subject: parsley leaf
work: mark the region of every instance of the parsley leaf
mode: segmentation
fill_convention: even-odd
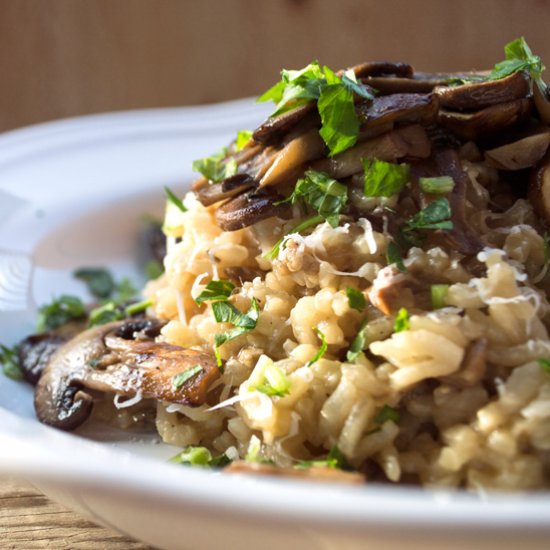
[[[144,268],[145,274],[148,280],[153,280],[159,278],[164,272],[164,267],[162,263],[157,260],[153,259],[147,262]]]
[[[38,313],[37,328],[38,332],[55,329],[73,320],[84,318],[86,314],[86,308],[83,302],[77,297],[69,295],[63,295],[48,304],[41,306]]]
[[[19,365],[18,350],[17,346],[10,348],[0,344],[0,363],[4,375],[13,380],[23,380],[23,375]]]
[[[307,204],[315,210],[333,227],[338,227],[340,212],[346,204],[348,199],[347,187],[343,185],[323,172],[318,172],[313,170],[309,170],[305,172],[305,177],[297,181],[294,191],[287,200],[293,204],[300,200]]]
[[[346,287],[346,294],[348,298],[349,306],[354,309],[360,312],[363,311],[366,306],[366,302],[364,294],[360,291],[356,289],[351,287]]]
[[[541,75],[545,68],[539,56],[534,55],[526,42],[524,36],[506,44],[504,49],[505,55],[505,60],[496,64],[488,78],[490,80],[496,80],[504,78],[516,72],[524,70],[529,72],[534,81],[538,83],[541,79]]]
[[[400,419],[400,415],[397,410],[392,407],[388,405],[384,405],[377,414],[373,420],[378,424],[382,424],[390,420],[397,423]]]
[[[253,132],[248,130],[239,130],[237,136],[235,146],[237,152],[242,150],[250,140],[253,134]]]
[[[194,377],[202,371],[203,367],[199,364],[180,372],[176,374],[172,377],[172,386],[174,390],[178,390],[189,380]]]
[[[346,359],[348,362],[352,362],[356,360],[362,352],[367,346],[367,339],[366,328],[368,321],[366,317],[359,327],[357,334],[351,344],[346,354]]]
[[[250,386],[248,391],[258,391],[269,396],[277,396],[282,397],[288,395],[291,385],[290,381],[282,369],[271,361],[267,359],[265,368],[263,372],[263,378],[265,382]]]
[[[386,253],[386,257],[388,265],[395,264],[398,270],[403,273],[407,272],[407,268],[404,264],[403,259],[400,248],[395,242],[391,241],[388,246]]]
[[[193,161],[192,166],[193,170],[200,173],[211,182],[218,183],[236,174],[237,170],[237,165],[235,159],[231,158],[225,161],[227,150],[223,148],[223,150],[209,157]]]
[[[319,360],[323,357],[327,350],[327,345],[326,341],[325,336],[317,326],[314,330],[321,341],[321,345],[319,349],[312,359],[306,363],[306,367],[310,367]]]
[[[166,185],[164,189],[167,199],[167,201],[174,205],[176,207],[183,213],[187,211],[187,209],[180,198],[176,196],[174,192],[170,190]]]
[[[342,451],[335,445],[334,445],[328,454],[326,459],[324,460],[301,461],[295,465],[295,469],[307,469],[313,467],[322,467],[352,471],[355,469],[350,465]]]
[[[444,198],[438,198],[416,214],[406,222],[404,232],[422,229],[447,229],[449,230],[453,228],[453,224],[450,219],[451,215],[451,209],[448,199]]]
[[[399,332],[409,330],[410,326],[410,317],[409,313],[406,308],[401,308],[398,312],[394,322],[394,332]]]
[[[145,311],[149,307],[153,305],[153,300],[144,300],[142,301],[130,304],[124,308],[124,313],[125,311],[126,316],[132,316]]]
[[[454,187],[454,181],[452,177],[448,176],[441,176],[439,177],[423,177],[419,178],[419,184],[422,191],[426,193],[437,194],[446,194],[450,192]]]
[[[409,181],[410,171],[408,164],[395,164],[381,160],[362,158],[364,169],[364,195],[368,197],[390,197],[400,192],[403,187]]]
[[[246,314],[241,312],[233,305],[225,301],[220,301],[212,303],[212,309],[215,320],[219,323],[228,323],[233,324],[235,328],[225,333],[218,333],[214,335],[215,347],[215,352],[218,366],[221,366],[221,358],[219,354],[219,347],[225,343],[234,339],[241,335],[251,331],[255,328],[259,317],[259,307],[255,298],[253,298],[250,309]]]
[[[207,284],[205,288],[195,299],[196,304],[200,304],[206,301],[214,300],[221,301],[227,301],[235,287],[233,283],[227,280],[212,280]]]
[[[110,272],[104,268],[96,268],[91,267],[87,268],[80,268],[73,273],[74,277],[85,282],[89,290],[95,297],[100,299],[109,297],[115,289],[115,282]]]

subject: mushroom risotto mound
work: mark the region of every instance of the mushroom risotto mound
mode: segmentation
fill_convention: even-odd
[[[175,461],[196,464],[227,465],[228,470],[311,476],[323,479],[383,481],[476,489],[548,489],[550,477],[550,426],[549,249],[546,225],[550,220],[550,103],[540,60],[521,38],[506,46],[506,60],[484,73],[424,74],[403,63],[365,63],[337,73],[315,62],[298,71],[282,71],[282,79],[259,99],[275,101],[276,112],[255,131],[240,131],[235,141],[220,153],[193,163],[202,176],[182,199],[167,189],[165,273],[147,285],[146,294],[153,304],[148,313],[165,324],[146,342],[132,343],[126,326],[104,328],[103,343],[135,375],[132,384],[110,385],[118,395],[156,400],[156,426],[164,441],[185,448]],[[79,378],[82,385],[107,392],[96,370]],[[145,364],[158,348],[165,357],[147,372]]]

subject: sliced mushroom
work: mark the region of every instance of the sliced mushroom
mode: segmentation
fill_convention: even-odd
[[[488,80],[480,82],[469,83],[457,86],[448,86],[435,88],[434,92],[439,98],[441,106],[453,110],[462,111],[477,110],[492,105],[524,98],[530,95],[531,84],[531,80],[527,72],[519,71],[507,77],[497,80]]]
[[[539,216],[544,220],[546,224],[550,226],[550,155],[548,152],[540,163],[532,172],[529,185],[528,198],[533,207]]]
[[[209,387],[220,375],[215,358],[209,353],[140,339],[132,340],[126,336],[147,338],[147,330],[157,331],[154,326],[147,328],[147,320],[128,322],[116,322],[86,330],[62,346],[51,358],[36,387],[34,403],[38,418],[43,423],[66,430],[73,430],[87,419],[92,409],[92,398],[85,388],[131,397],[139,396],[194,406],[204,404]],[[202,369],[179,387],[172,385],[173,376],[199,364]]]
[[[476,386],[483,378],[486,370],[487,362],[487,350],[488,342],[487,338],[482,337],[471,342],[466,351],[458,371],[450,375],[438,378],[439,380],[447,384],[461,388],[466,388]]]
[[[540,118],[543,123],[550,125],[550,100],[548,90],[548,85],[542,81],[540,82],[533,82],[533,97],[536,108]]]
[[[356,110],[361,123],[361,129],[390,122],[395,123],[412,123],[421,122],[427,124],[434,122],[436,120],[439,105],[437,96],[430,94],[393,94],[385,96],[377,97],[371,102],[361,104],[357,106]]]
[[[531,112],[532,108],[532,101],[529,99],[519,99],[490,106],[475,112],[469,113],[463,113],[441,109],[438,116],[438,121],[443,127],[447,128],[460,137],[467,140],[474,140],[489,136],[496,135],[505,129],[520,123],[526,120]]]
[[[459,156],[457,151],[453,149],[446,149],[435,152],[435,158],[438,174],[444,176],[450,176],[454,182],[453,190],[449,193],[448,198],[451,209],[451,220],[453,224],[453,229],[443,232],[444,237],[453,248],[465,255],[474,255],[484,248],[485,245],[466,221],[466,192],[468,184],[467,175],[464,170]]]
[[[288,209],[288,204],[275,204],[284,200],[284,196],[265,191],[259,191],[240,195],[228,201],[219,207],[216,211],[216,220],[218,225],[225,231],[235,231],[251,225],[269,217],[276,216],[282,217]]]
[[[276,143],[292,130],[300,123],[308,123],[320,126],[320,119],[314,101],[295,108],[280,115],[271,117],[255,130],[252,137],[256,141],[265,145]]]
[[[362,484],[366,482],[365,476],[358,472],[349,472],[334,468],[319,466],[315,466],[305,469],[279,467],[268,464],[253,462],[238,461],[232,463],[224,469],[224,472],[233,473],[240,473],[261,475],[291,477],[298,478],[306,480],[339,483]]]
[[[425,131],[418,125],[399,129],[367,141],[360,143],[349,149],[333,157],[320,160],[311,165],[314,170],[323,171],[335,178],[343,178],[362,171],[364,158],[375,159],[393,162],[400,158],[408,156],[430,156],[430,144]]]
[[[54,353],[68,340],[52,332],[46,332],[39,334],[31,335],[24,339],[18,346],[18,352],[19,366],[23,374],[25,380],[31,384],[36,385],[43,371]]]
[[[402,307],[410,307],[414,305],[414,296],[410,288],[413,283],[412,277],[407,273],[402,273],[393,265],[389,265],[379,271],[372,285],[369,289],[367,294],[372,305],[386,315],[391,315]]]
[[[413,67],[408,64],[399,62],[377,61],[372,62],[367,62],[351,67],[356,77],[361,78],[385,75],[394,75],[399,77],[408,78],[412,77],[413,73]]]
[[[289,142],[277,155],[275,159],[260,181],[259,187],[276,185],[287,180],[291,175],[305,163],[321,157],[326,150],[326,146],[317,129],[311,129],[311,130]]]
[[[531,167],[538,163],[545,154],[550,143],[550,130],[546,128],[534,134],[508,144],[489,150],[485,151],[485,157],[488,162],[497,169],[508,170],[518,170]]]

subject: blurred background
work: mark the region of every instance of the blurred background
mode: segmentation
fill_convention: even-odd
[[[105,111],[209,103],[259,94],[277,80],[281,67],[298,68],[315,59],[336,69],[367,60],[383,59],[407,61],[420,70],[443,70],[489,68],[503,58],[503,44],[523,34],[534,51],[550,64],[550,41],[547,37],[550,18],[550,0],[538,0],[336,0],[0,0],[0,131],[51,119]]]

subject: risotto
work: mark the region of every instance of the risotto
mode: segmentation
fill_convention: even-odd
[[[276,101],[276,113],[253,132],[244,132],[223,152],[194,163],[202,176],[181,200],[170,190],[164,229],[168,241],[163,274],[145,287],[150,315],[163,322],[150,344],[194,354],[164,373],[164,393],[151,390],[140,380],[107,388],[98,384],[101,368],[78,379],[85,386],[131,398],[130,407],[156,406],[156,429],[165,442],[185,448],[178,461],[204,464],[233,462],[227,470],[304,475],[346,471],[337,478],[475,489],[548,489],[550,477],[550,425],[549,250],[546,224],[550,220],[549,101],[540,61],[521,39],[506,46],[506,59],[491,71],[448,75],[420,73],[403,63],[367,63],[336,73],[314,62],[300,71],[283,71],[281,81],[259,99]],[[201,397],[177,397],[202,380]],[[123,364],[143,366],[144,349]]]

